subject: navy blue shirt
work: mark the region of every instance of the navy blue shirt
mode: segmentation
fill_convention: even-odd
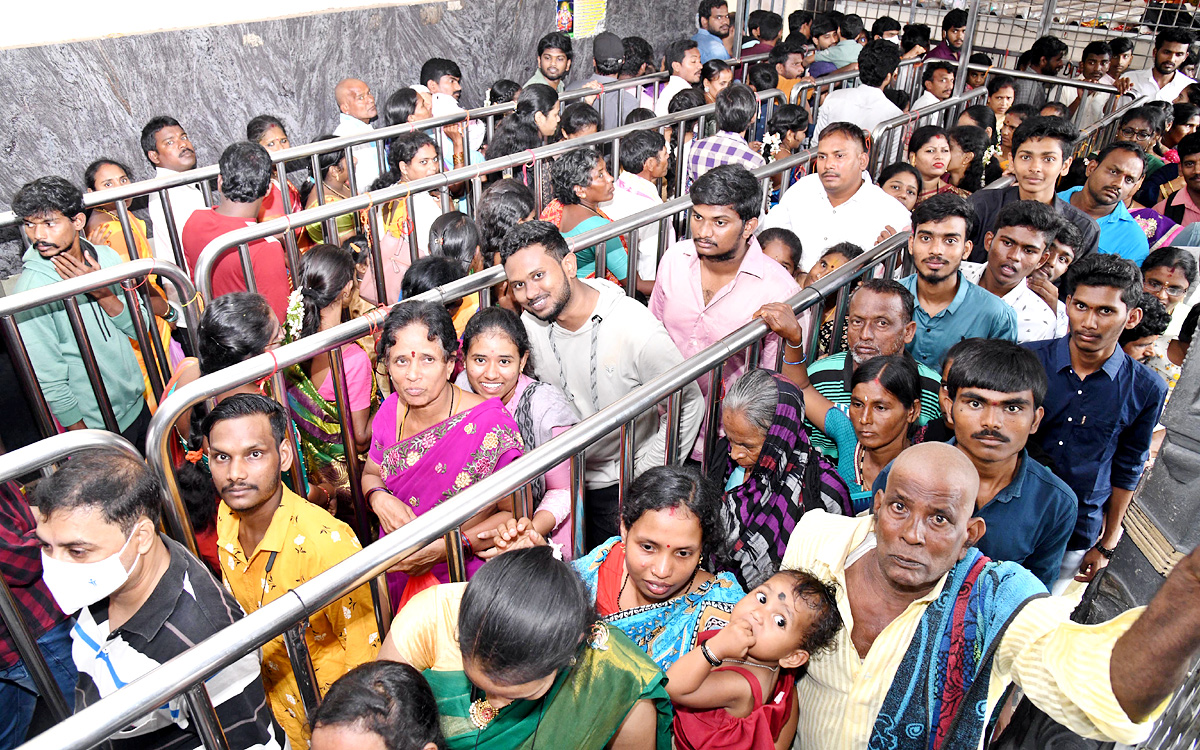
[[[1075,531],[1068,543],[1068,550],[1088,549],[1097,541],[1103,525],[1103,511],[1113,487],[1133,491],[1137,487],[1167,392],[1165,382],[1147,367],[1133,360],[1119,347],[1100,369],[1081,381],[1070,364],[1069,336],[1026,344],[1039,358],[1046,370],[1049,386],[1044,402],[1045,415],[1035,436],[1057,467],[1060,475],[1075,492],[1080,504]]]
[[[1065,482],[1022,450],[1017,470],[1012,481],[974,515],[986,521],[986,531],[976,545],[987,557],[999,561],[1010,561],[1023,565],[1049,589],[1058,578],[1067,542],[1075,527],[1077,515],[1076,495]],[[891,463],[876,476],[872,489],[876,492],[884,490]]]

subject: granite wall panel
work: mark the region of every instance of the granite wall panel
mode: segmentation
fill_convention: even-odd
[[[224,145],[244,137],[245,123],[257,114],[270,113],[283,118],[294,144],[305,143],[336,126],[338,112],[331,93],[338,79],[359,76],[371,86],[380,105],[392,91],[415,82],[422,61],[437,56],[455,59],[463,70],[464,106],[479,106],[489,83],[501,77],[523,82],[534,71],[536,39],[553,27],[553,0],[453,0],[446,2],[355,10],[268,21],[200,28],[0,51],[0,76],[6,96],[0,97],[0,205],[5,206],[22,183],[52,173],[80,182],[85,165],[102,156],[125,161],[142,180],[154,173],[136,143],[143,123],[157,114],[171,114],[191,133],[201,164],[215,163]],[[620,35],[640,34],[660,51],[674,37],[691,35],[695,27],[694,4],[666,0],[609,0],[605,27]],[[20,270],[12,232],[0,250],[0,278]],[[575,50],[576,72],[584,76],[591,70],[591,40],[580,40]]]

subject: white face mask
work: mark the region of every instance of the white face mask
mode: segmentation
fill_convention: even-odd
[[[120,554],[124,552],[132,538],[132,533],[120,551],[100,561],[89,563],[70,563],[51,558],[42,550],[43,581],[64,613],[71,614],[110,595],[126,583],[141,556],[140,551],[129,571],[125,569],[120,560]]]
[[[901,40],[899,36],[890,37],[886,36],[881,37],[881,38],[894,44],[897,46],[901,46]]]

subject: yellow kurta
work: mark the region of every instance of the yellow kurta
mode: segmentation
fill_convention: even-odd
[[[458,614],[467,583],[449,583],[430,587],[415,595],[394,619],[387,637],[400,656],[400,660],[421,671],[428,669],[450,672],[463,670],[462,658],[457,636]]]
[[[803,569],[838,584],[838,606],[845,624],[836,637],[836,649],[811,660],[806,677],[798,682],[800,715],[794,747],[799,750],[855,750],[866,748],[877,716],[927,605],[939,596],[945,577],[928,596],[914,602],[880,633],[864,660],[859,658],[851,639],[853,621],[846,592],[845,559],[873,532],[873,517],[848,518],[817,511],[805,514],[792,535],[782,564],[785,569]],[[1108,622],[1096,625],[1081,625],[1068,620],[1076,602],[1066,598],[1050,597],[1030,601],[1014,618],[998,646],[988,688],[988,701],[994,710],[1008,684],[1016,682],[1031,700],[1055,720],[1084,736],[1134,744],[1146,738],[1165,703],[1144,724],[1131,723],[1113,695],[1109,677],[1109,658],[1114,644],[1144,609],[1133,609]]]
[[[282,500],[261,543],[248,559],[238,540],[240,523],[236,515],[222,502],[219,507],[217,530],[223,583],[249,614],[362,549],[351,528],[326,511],[306,501],[284,486]],[[363,586],[310,617],[306,639],[322,696],[334,681],[354,667],[375,659],[380,643],[369,586]],[[295,749],[308,747],[308,734],[304,710],[282,636],[263,646],[262,668],[264,684],[275,715]],[[271,553],[277,553],[268,573],[267,568]]]

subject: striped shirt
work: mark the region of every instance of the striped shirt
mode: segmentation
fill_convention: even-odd
[[[725,131],[719,131],[714,135],[703,138],[694,142],[688,159],[687,189],[698,178],[717,166],[728,164],[740,164],[748,169],[754,169],[762,166],[766,163],[762,156],[750,148],[742,135]]]
[[[834,651],[812,658],[805,678],[796,682],[801,709],[794,747],[800,750],[849,750],[867,747],[880,709],[927,606],[939,596],[945,577],[929,594],[913,602],[875,638],[865,658],[860,658],[852,641],[853,620],[846,590],[845,565],[874,548],[873,517],[847,518],[813,510],[798,521],[782,563],[785,569],[804,569],[825,580],[838,583],[837,599],[844,626],[836,637]],[[987,694],[989,710],[994,711],[1009,683],[1017,683],[1038,708],[1077,734],[1134,745],[1146,738],[1166,702],[1143,724],[1131,722],[1113,694],[1109,676],[1109,663],[1113,645],[1145,608],[1132,609],[1107,622],[1096,625],[1081,625],[1068,620],[1076,602],[1062,597],[1047,597],[1030,601],[1013,618],[996,649]]]
[[[175,541],[162,537],[170,554],[170,564],[148,599],[128,621],[110,633],[107,598],[81,610],[72,633],[72,655],[79,672],[76,690],[76,711],[92,705],[243,617],[241,608],[200,562]],[[206,687],[230,747],[246,750],[277,750],[291,746],[273,718],[261,681],[258,649],[253,650],[206,681]],[[182,750],[203,747],[181,694],[112,736],[113,750]]]

